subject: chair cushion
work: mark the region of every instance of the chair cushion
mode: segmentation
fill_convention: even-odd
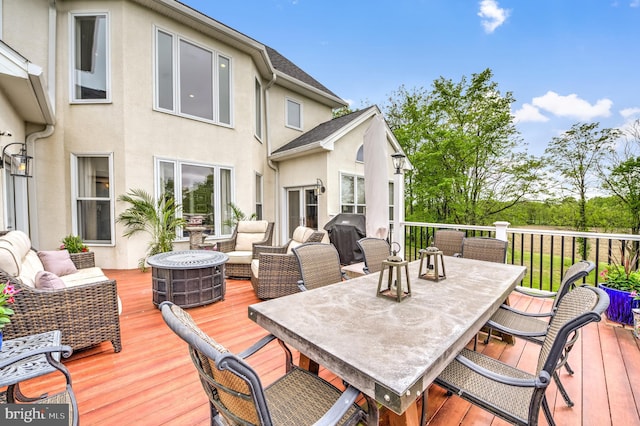
[[[243,233],[260,233],[264,234],[266,232],[268,225],[268,221],[260,220],[258,221],[239,221],[237,225],[237,230],[238,234]]]
[[[18,250],[8,241],[0,238],[0,270],[14,276],[18,276],[20,271],[21,259],[19,256]]]
[[[95,283],[110,280],[104,274],[100,267],[91,267],[89,268],[83,268],[72,274],[66,275],[60,277],[67,287],[72,287],[87,284]]]
[[[227,263],[240,264],[251,264],[253,257],[252,251],[241,251],[237,250],[239,251],[234,251],[225,253],[230,257]]]
[[[44,271],[38,271],[35,276],[35,288],[45,290],[53,290],[62,289],[66,287],[66,286],[63,280],[52,272]]]
[[[36,275],[38,272],[45,271],[42,263],[36,252],[31,249],[22,260],[19,276],[18,276],[22,283],[30,287],[35,287]]]
[[[287,254],[293,254],[292,249],[306,242],[309,238],[315,231],[311,228],[303,226],[298,226],[294,231],[291,240],[287,249]]]
[[[54,251],[39,251],[38,256],[42,262],[44,270],[51,272],[59,276],[63,276],[77,272],[75,265],[71,259],[68,250],[56,250]]]
[[[252,274],[255,278],[259,278],[259,259],[252,259],[251,264],[251,268]]]
[[[24,257],[31,249],[31,243],[30,239],[27,234],[19,230],[15,230],[10,232],[3,236],[3,238],[11,243],[19,251],[17,251],[20,255],[20,259]]]

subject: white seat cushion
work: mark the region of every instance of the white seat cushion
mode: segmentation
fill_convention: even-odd
[[[234,251],[225,253],[229,256],[228,263],[241,264],[250,264],[253,259],[253,255],[252,251]]]
[[[254,277],[259,278],[259,259],[252,259],[251,264],[251,270]]]
[[[91,268],[87,268],[79,269],[76,273],[65,275],[60,277],[64,282],[67,287],[71,287],[86,284],[109,280],[102,271],[100,267],[93,267]]]

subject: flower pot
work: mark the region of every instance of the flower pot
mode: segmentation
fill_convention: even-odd
[[[598,287],[604,290],[609,295],[610,303],[606,311],[607,317],[612,321],[628,325],[633,325],[634,323],[632,308],[639,308],[640,301],[635,301],[630,292],[626,291],[609,288],[604,284],[598,284]]]
[[[640,339],[640,308],[634,308],[636,309],[632,309],[633,317],[633,333],[636,338]]]

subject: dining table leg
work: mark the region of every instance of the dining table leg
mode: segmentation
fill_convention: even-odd
[[[319,371],[319,364],[314,361],[310,359],[305,355],[301,353],[300,352],[299,363],[299,367],[308,371],[316,375],[318,375]]]
[[[418,408],[418,400],[417,400],[407,408],[403,414],[399,415],[392,411],[393,410],[385,409],[381,410],[380,415],[381,420],[380,424],[392,426],[420,426],[420,412]]]

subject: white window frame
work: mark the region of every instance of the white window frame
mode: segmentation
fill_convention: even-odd
[[[302,102],[290,97],[285,97],[285,125],[286,127],[298,130],[303,130],[304,126],[303,119],[304,114],[303,113],[303,104]],[[296,103],[299,107],[299,116],[300,126],[298,127],[289,123],[289,107],[290,103]]]
[[[263,175],[259,173],[255,173],[255,186],[256,184],[255,193],[255,211],[257,220],[261,220],[264,216],[264,198],[263,181],[264,183]],[[260,210],[260,214],[258,214],[258,210]],[[260,206],[260,209],[257,208]]]
[[[100,242],[96,242],[84,241],[89,246],[115,246],[115,217],[114,174],[113,153],[71,153],[71,199],[72,227],[74,235],[80,235],[80,231],[78,217],[78,201],[94,199],[97,200],[105,200],[105,197],[79,197],[78,192],[78,159],[90,157],[104,157],[108,158],[109,164],[109,176],[108,183],[109,189],[110,219],[110,241]]]
[[[73,104],[84,104],[111,103],[112,90],[111,89],[111,56],[110,41],[111,37],[110,24],[110,14],[108,11],[92,12],[72,12],[69,13],[69,102]],[[76,81],[75,56],[75,25],[76,17],[81,17],[84,16],[105,16],[105,56],[106,65],[105,74],[106,95],[105,99],[84,99],[76,98],[75,93]]]
[[[352,213],[362,213],[363,215],[366,211],[366,197],[362,204],[358,203],[358,180],[362,178],[362,185],[364,185],[364,176],[351,173],[342,172],[344,173],[340,173],[340,212],[343,213],[343,206],[352,206],[353,208]],[[343,189],[343,178],[345,177],[352,178],[354,182],[353,187],[354,192],[353,197],[354,202],[347,204],[343,203],[342,197]],[[362,210],[361,212],[357,211],[360,206]]]
[[[235,202],[235,169],[231,166],[196,162],[164,157],[154,157],[154,191],[155,200],[161,196],[163,189],[161,185],[159,171],[161,162],[173,164],[175,180],[174,185],[174,199],[177,205],[182,205],[182,187],[181,183],[182,179],[181,172],[183,165],[188,165],[204,167],[208,167],[214,169],[214,193],[215,197],[214,204],[214,228],[217,233],[209,236],[219,238],[231,236],[231,232],[224,234],[221,232],[223,228],[222,212],[223,208],[221,199],[222,193],[220,174],[221,169],[230,171],[231,187],[230,194],[231,202]],[[182,241],[188,240],[188,237],[182,237],[182,229],[176,229],[177,240]],[[182,217],[182,209],[179,210],[178,217]]]
[[[154,42],[153,55],[153,90],[154,96],[153,105],[153,109],[157,111],[226,127],[234,127],[234,85],[233,60],[232,56],[211,48],[181,35],[177,33],[158,26],[153,26],[153,38]],[[209,119],[181,112],[180,91],[180,42],[188,43],[212,54],[212,97],[213,119]],[[172,66],[173,88],[173,104],[171,109],[160,107],[159,103],[158,60],[158,35],[160,31],[172,37]],[[219,60],[222,57],[229,61],[229,123],[220,122],[220,95],[219,74],[218,70],[220,65]]]

